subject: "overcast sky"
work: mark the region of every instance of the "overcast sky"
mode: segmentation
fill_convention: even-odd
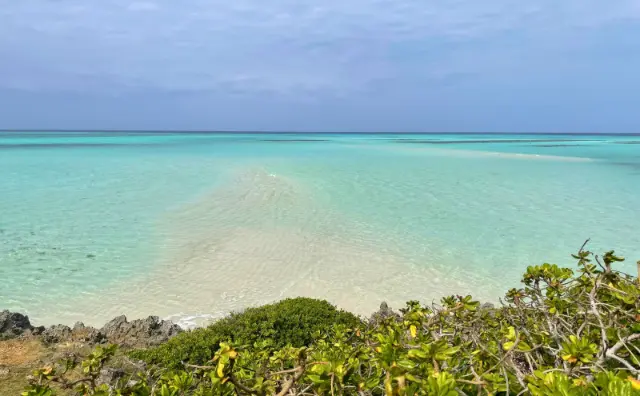
[[[164,129],[364,131],[640,132],[640,0],[266,0],[167,0],[145,1],[107,0],[0,0],[0,128],[85,129]]]

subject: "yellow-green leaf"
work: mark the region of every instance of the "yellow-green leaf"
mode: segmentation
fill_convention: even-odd
[[[220,362],[218,365],[217,370],[217,374],[220,378],[224,377],[224,363]]]
[[[412,338],[415,338],[417,333],[417,329],[415,325],[411,325],[410,327],[410,331]]]

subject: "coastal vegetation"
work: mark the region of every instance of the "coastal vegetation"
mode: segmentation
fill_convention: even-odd
[[[519,287],[509,290],[498,305],[481,304],[470,296],[446,296],[438,303],[425,304],[411,300],[397,313],[384,306],[369,319],[359,318],[335,308],[327,302],[304,298],[292,299],[234,314],[205,328],[181,333],[158,346],[142,349],[119,350],[116,345],[101,344],[87,356],[71,355],[57,363],[36,370],[23,396],[47,396],[55,394],[100,395],[158,395],[162,396],[205,395],[439,395],[547,395],[560,396],[583,395],[640,395],[640,285],[636,277],[618,271],[615,265],[624,260],[612,251],[596,256],[583,246],[575,256],[576,268],[564,268],[548,263],[527,267]]]
[[[249,308],[241,313],[235,313],[214,323],[208,327],[182,333],[156,348],[134,351],[131,356],[156,365],[174,369],[184,367],[182,363],[203,364],[209,360],[219,348],[220,343],[228,342],[238,345],[252,346],[262,343],[271,350],[277,350],[287,346],[298,347],[310,346],[320,335],[329,333],[334,325],[343,325],[349,328],[356,328],[363,323],[354,315],[348,312],[338,310],[328,302],[309,298],[294,298],[255,308]]]

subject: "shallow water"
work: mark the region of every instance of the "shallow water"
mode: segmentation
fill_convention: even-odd
[[[516,283],[527,265],[550,261],[573,266],[571,256],[587,237],[593,250],[613,248],[630,259],[623,268],[631,273],[640,257],[640,213],[640,136],[552,135],[395,135],[275,134],[79,133],[0,133],[0,308],[27,312],[36,323],[71,323],[78,320],[97,325],[120,313],[135,317],[155,314],[190,324],[234,310],[290,296],[303,295],[326,298],[340,306],[367,315],[384,299],[397,308],[408,299],[430,301],[448,293],[470,293],[482,299],[495,300]]]

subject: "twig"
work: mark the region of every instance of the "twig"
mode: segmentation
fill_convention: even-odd
[[[300,366],[300,371],[293,377],[288,380],[285,384],[280,392],[275,395],[277,396],[282,396],[286,395],[293,385],[296,382],[301,378],[304,373],[304,367]]]
[[[183,365],[186,367],[199,369],[210,370],[214,370],[218,367],[212,366],[205,366],[189,364],[183,362]]]
[[[632,372],[636,373],[640,373],[640,370],[636,369],[623,359],[618,357],[616,354],[619,349],[626,345],[626,343],[633,341],[640,338],[640,333],[635,333],[621,339],[613,346],[606,351],[605,356],[617,360],[629,368]]]
[[[590,239],[590,238],[586,239],[585,241],[580,248],[578,252],[579,254],[582,253],[586,245],[589,243]]]
[[[461,379],[456,379],[457,382],[474,385],[487,385],[487,383],[483,381],[477,381],[479,380],[474,381]]]
[[[235,362],[234,358],[230,360],[229,369],[229,380],[231,381],[234,386],[246,393],[251,394],[257,394],[258,392],[244,385],[237,380],[233,374],[233,369]]]
[[[606,328],[603,323],[602,318],[597,308],[595,298],[596,293],[598,288],[600,284],[600,277],[595,279],[595,283],[592,289],[589,294],[589,299],[591,308],[591,312],[595,315],[598,321],[601,333],[602,349],[599,353],[599,362],[603,362],[604,358],[608,345],[607,341]]]

